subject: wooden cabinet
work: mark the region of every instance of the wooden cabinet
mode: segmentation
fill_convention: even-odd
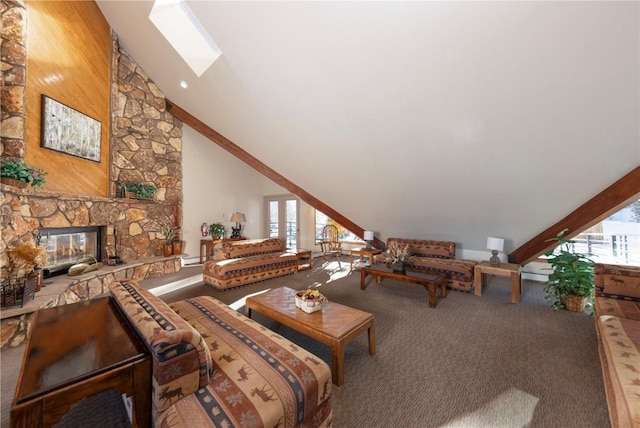
[[[28,339],[11,410],[11,426],[15,428],[24,427],[47,427],[56,424],[69,410],[72,405],[103,391],[115,391],[130,399],[132,406],[132,427],[147,427],[151,425],[151,364],[147,349],[126,321],[111,297],[102,297],[77,303],[39,310],[34,313],[30,335]],[[98,418],[110,416],[92,414]]]

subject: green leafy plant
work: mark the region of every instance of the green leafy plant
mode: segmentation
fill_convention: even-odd
[[[210,224],[209,228],[209,232],[212,237],[217,238],[223,238],[225,233],[225,226],[222,224],[218,222],[219,223],[214,223]]]
[[[170,225],[172,226],[166,226],[162,228],[162,233],[165,239],[165,243],[168,245],[172,245],[172,243],[175,239],[177,236],[180,229],[180,228]]]
[[[152,199],[155,195],[156,189],[154,185],[145,183],[135,182],[131,182],[129,183],[120,183],[118,187],[120,194],[124,196],[125,191],[133,193],[137,198],[144,199]]]
[[[17,162],[4,160],[5,161],[0,162],[0,176],[10,178],[30,184],[35,187],[40,187],[46,182],[44,177],[48,174],[44,170],[29,165],[21,161]]]
[[[572,296],[586,297],[590,304],[593,298],[594,288],[594,266],[595,262],[586,254],[575,252],[575,241],[562,237],[569,229],[564,229],[554,238],[547,240],[547,242],[553,241],[557,242],[559,248],[555,248],[548,251],[545,254],[553,272],[549,274],[547,282],[544,289],[545,293],[545,299],[550,302],[553,309],[560,309],[564,308],[563,299]]]

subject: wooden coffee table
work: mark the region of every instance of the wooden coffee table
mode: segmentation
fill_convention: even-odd
[[[387,268],[385,264],[378,264],[373,267],[366,267],[361,269],[361,290],[366,290],[365,278],[369,275],[373,275],[376,279],[376,283],[381,283],[382,278],[387,278],[405,282],[409,282],[423,285],[428,292],[429,296],[429,307],[436,308],[436,290],[438,286],[441,288],[441,297],[446,297],[446,274],[436,272],[429,274],[407,269],[405,274],[393,272],[391,268]]]
[[[333,383],[339,386],[344,383],[344,351],[346,345],[366,330],[368,331],[368,342],[370,355],[375,355],[375,327],[374,318],[372,314],[333,302],[328,302],[324,305],[322,310],[311,313],[306,313],[295,306],[295,290],[288,287],[280,287],[246,299],[247,316],[251,318],[251,311],[256,311],[276,321],[331,347],[332,355],[332,377]]]

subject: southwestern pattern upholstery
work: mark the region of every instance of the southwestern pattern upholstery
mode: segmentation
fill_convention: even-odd
[[[324,361],[236,311],[212,297],[204,296],[181,301],[168,305],[130,279],[111,284],[112,293],[120,303],[127,317],[141,335],[151,350],[154,361],[153,370],[153,422],[156,427],[321,427],[330,427],[332,416],[330,399],[332,384],[330,368]],[[198,339],[186,341],[183,335],[170,336],[177,342],[170,348],[175,352],[154,352],[155,336],[164,336],[174,329],[191,330]],[[203,366],[196,357],[197,364],[186,360],[185,355],[197,356],[196,349],[205,351],[209,358]],[[202,385],[205,371],[208,380]],[[168,358],[173,364],[163,364]],[[166,379],[162,384],[158,379]]]
[[[470,291],[473,285],[473,280],[474,268],[477,263],[476,261],[456,259],[456,244],[453,242],[445,241],[423,240],[399,238],[388,238],[387,243],[387,247],[394,242],[398,245],[402,247],[409,245],[410,251],[413,257],[410,264],[414,269],[439,272],[447,274],[447,285],[451,288],[464,291]],[[387,256],[383,253],[375,257],[375,262],[385,262]]]
[[[219,290],[224,290],[281,276],[292,274],[297,271],[297,258],[295,254],[286,252],[281,241],[276,238],[261,239],[226,242],[222,244],[222,248],[215,253],[224,259],[207,261],[203,266],[203,279],[205,283]]]
[[[596,326],[600,357],[611,423],[613,427],[640,427],[640,267],[600,264],[596,264],[594,269],[596,293],[595,302]]]
[[[200,334],[187,322],[170,309],[167,304],[131,280],[110,283],[110,290],[116,302],[140,337],[148,346],[152,355],[152,389],[151,393],[153,414],[157,415],[168,409],[178,398],[195,392],[209,383],[213,365],[208,346]]]

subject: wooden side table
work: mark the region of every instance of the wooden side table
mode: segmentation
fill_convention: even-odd
[[[312,251],[303,249],[297,249],[292,252],[296,254],[297,260],[297,271],[307,269],[311,269],[313,264]]]
[[[225,242],[244,240],[247,238],[241,237],[239,238],[234,238],[212,239],[200,239],[200,264],[202,264],[207,260],[213,258],[215,245],[224,243]]]
[[[484,261],[477,264],[474,269],[474,277],[475,295],[481,296],[483,283],[483,274],[489,274],[501,276],[510,277],[511,285],[511,303],[519,303],[521,288],[521,274],[522,266],[518,264],[506,263],[501,263],[498,265],[493,265],[488,261]]]
[[[350,250],[350,269],[353,270],[353,259],[354,255],[358,255],[362,258],[369,258],[369,265],[373,267],[374,261],[374,256],[383,252],[379,249],[375,248],[368,249],[365,247],[358,247]]]
[[[85,301],[40,310],[35,312],[11,409],[11,426],[17,428],[49,427],[54,425],[69,411],[72,404],[104,391],[114,390],[132,400],[132,427],[151,427],[151,363],[147,348],[140,340],[110,297],[102,297]],[[105,415],[95,415],[100,418],[109,418]]]

